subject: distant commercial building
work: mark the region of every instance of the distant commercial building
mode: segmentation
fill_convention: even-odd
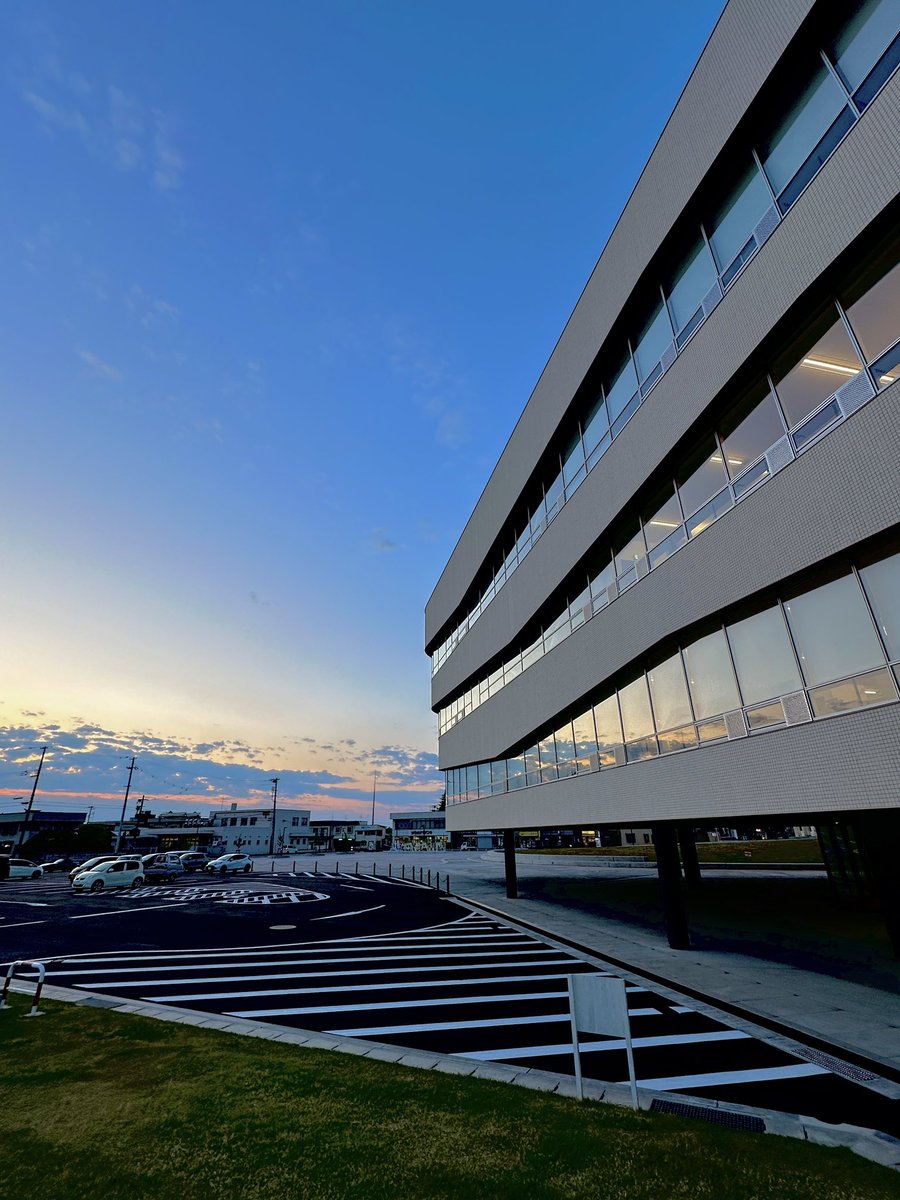
[[[390,827],[378,824],[359,824],[356,829],[354,835],[354,848],[363,851],[380,851],[391,847],[391,831]]]
[[[810,0],[729,0],[427,604],[426,635],[450,830],[501,829],[510,848],[514,831],[567,828],[653,830],[672,946],[689,944],[678,862],[694,871],[696,829],[816,826],[834,879],[857,879],[879,899],[900,954],[900,475],[900,24],[895,0],[827,4]]]
[[[300,809],[277,805],[273,822],[273,808],[247,809],[233,805],[231,811],[213,814],[210,825],[213,841],[222,853],[241,852],[249,854],[288,853],[312,849],[312,831],[310,825],[310,810]]]
[[[26,816],[25,812],[0,814],[0,846],[10,845],[18,850],[26,847],[29,840],[40,832],[73,833],[84,823],[87,814],[83,812],[47,811],[34,809]]]
[[[440,850],[448,848],[449,840],[444,812],[428,810],[415,812],[398,812],[390,814],[393,831],[393,848],[403,850]]]
[[[334,820],[317,820],[313,821],[311,826],[312,836],[312,848],[316,850],[325,851],[337,850],[346,852],[352,850],[357,832],[362,823],[358,821]]]

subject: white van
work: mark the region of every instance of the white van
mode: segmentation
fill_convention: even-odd
[[[120,859],[100,863],[88,870],[76,875],[72,883],[73,889],[77,891],[87,890],[96,893],[107,889],[124,887],[133,888],[143,885],[145,878],[141,861]]]

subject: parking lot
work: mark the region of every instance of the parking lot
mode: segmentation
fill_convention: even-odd
[[[608,970],[604,964],[414,882],[351,872],[297,871],[225,878],[191,875],[176,883],[94,895],[72,895],[66,875],[7,882],[0,890],[0,943],[3,960],[36,959],[47,963],[47,982],[57,985],[487,1061],[518,1064],[565,1074],[573,1073],[566,975]],[[812,1052],[801,1058],[631,978],[627,988],[638,1081],[642,1087],[797,1113],[900,1133],[899,1105],[869,1088],[875,1077]],[[628,1079],[624,1044],[620,1039],[589,1035],[580,1039],[584,1075],[613,1082]]]

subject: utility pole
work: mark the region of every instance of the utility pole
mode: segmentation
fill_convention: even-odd
[[[128,771],[128,777],[122,809],[121,817],[116,840],[115,849],[115,853],[118,854],[120,850],[123,833],[123,827],[125,819],[127,803],[129,796],[133,772],[135,768],[136,756],[133,756]]]
[[[271,779],[272,787],[272,817],[270,837],[269,852],[270,855],[274,855],[275,841],[276,815],[277,805],[277,786],[280,778],[276,777]]]
[[[372,811],[371,823],[373,827],[375,823],[375,813],[377,774],[377,770],[373,777]]]
[[[46,752],[49,747],[45,746],[41,748],[41,754],[39,764],[34,776],[34,781],[29,800],[27,805],[19,835],[19,850],[25,845],[28,822],[32,811],[36,792]]]

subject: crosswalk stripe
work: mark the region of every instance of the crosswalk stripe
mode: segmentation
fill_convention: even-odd
[[[312,972],[304,971],[241,975],[170,978],[154,980],[142,979],[93,979],[75,986],[93,990],[108,988],[140,988],[154,986],[173,986],[221,983],[250,982],[267,980],[333,978],[341,972],[332,970]],[[442,969],[441,963],[428,966],[400,967],[387,972],[381,967],[366,969],[354,972],[354,977],[390,974],[416,974],[436,972]],[[570,967],[579,965],[564,959],[548,959],[523,963],[506,963],[501,965],[510,968],[540,967],[565,965]],[[487,964],[477,963],[453,968],[459,973],[484,969]],[[547,978],[541,974],[522,978]],[[643,991],[647,989],[634,987],[627,991]],[[345,990],[351,990],[354,985],[348,984]],[[429,985],[432,981],[423,981]],[[68,974],[64,971],[57,974]],[[464,979],[460,982],[471,982]],[[286,965],[279,963],[271,965]]]
[[[680,1076],[665,1077],[637,1080],[642,1087],[655,1090],[675,1091],[690,1088],[706,1088],[738,1083],[764,1082],[818,1075],[831,1074],[825,1068],[809,1063],[776,1067],[739,1070]]]
[[[330,1029],[325,1032],[350,1036],[362,1036],[427,1031],[452,1031],[468,1028],[496,1028],[499,1019],[495,1018],[486,1020],[441,1022],[429,1024],[414,1024],[398,1026],[384,1026],[361,1029],[353,1028]],[[303,1015],[315,1010],[299,1008],[282,1008],[267,1010],[228,1011],[225,1015],[246,1018]],[[556,1014],[539,1015],[517,1018],[504,1016],[502,1023],[504,1027],[510,1025],[547,1023],[563,1023],[569,1020],[568,1012]],[[654,1008],[630,1010],[630,1016],[660,1016],[660,1011]],[[498,999],[515,999],[515,997],[501,997]],[[465,1003],[475,1002],[467,997]],[[438,1003],[448,1003],[445,998]]]
[[[477,1059],[483,1061],[495,1061],[553,1056],[572,1053],[572,1042],[550,1045],[515,1047],[502,1049],[453,1052],[454,1057]],[[725,1030],[693,1034],[649,1036],[632,1038],[632,1046],[646,1048],[743,1039],[752,1037],[749,1033],[736,1030]],[[620,1051],[626,1048],[625,1039],[612,1039],[605,1041],[579,1042],[580,1052]]]
[[[331,993],[386,991],[397,991],[427,988],[441,988],[517,982],[539,982],[564,980],[568,976],[557,973],[544,975],[523,975],[484,977],[470,979],[434,980],[421,981],[413,980],[389,983],[369,984],[354,983],[318,988],[303,988],[304,996]],[[286,988],[211,993],[159,995],[141,998],[161,1002],[182,1002],[216,999],[252,998],[286,994]],[[545,996],[563,995],[566,989],[541,993]],[[148,987],[148,980],[130,985]],[[401,1000],[402,1007],[408,1007],[408,1002]],[[461,1003],[466,998],[458,997]]]

